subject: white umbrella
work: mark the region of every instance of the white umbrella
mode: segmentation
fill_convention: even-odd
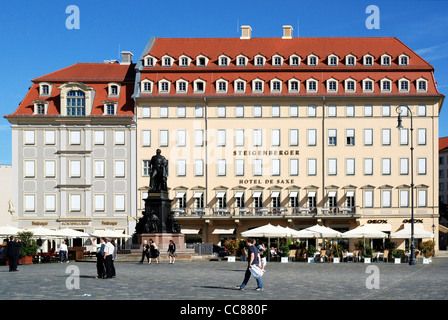
[[[66,228],[64,229],[58,230],[54,232],[54,235],[61,237],[74,238],[87,238],[91,236],[87,233],[79,231],[72,229]]]
[[[411,238],[411,224],[409,223],[405,223],[403,229],[396,232],[391,235],[391,238],[396,239],[407,239]],[[424,231],[423,225],[418,224],[414,224],[414,238],[422,239],[423,238],[433,238],[434,234],[425,230]]]
[[[46,238],[55,237],[55,231],[42,227],[35,227],[37,228],[33,228],[25,230],[33,233],[33,237],[40,238]]]
[[[19,232],[25,231],[22,229],[7,225],[5,226],[0,227],[0,236],[8,236],[15,235]]]
[[[242,232],[241,235],[244,237],[259,237],[270,238],[275,237],[273,238],[285,237],[289,235],[286,231],[279,228],[270,224],[267,224],[267,225],[256,228]]]
[[[311,226],[313,227],[306,228],[306,230],[314,232],[318,234],[317,238],[337,238],[341,237],[342,234],[340,232],[330,228],[316,224],[317,225]]]
[[[342,234],[342,238],[348,238],[363,239],[364,241],[364,246],[365,244],[365,239],[377,239],[381,238],[383,239],[387,237],[387,234],[379,230],[374,228],[367,225],[364,225],[348,231]]]
[[[104,237],[105,238],[131,238],[132,236],[125,234],[122,233],[118,231],[110,230],[98,230],[94,232],[89,235],[98,238]]]
[[[279,225],[276,227],[284,231],[287,238],[288,237],[295,238],[299,238],[299,236],[297,236],[299,232],[298,230],[293,229],[289,227],[283,227]]]

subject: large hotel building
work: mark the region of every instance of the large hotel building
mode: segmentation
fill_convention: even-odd
[[[168,187],[176,216],[188,241],[218,242],[228,238],[240,238],[243,231],[269,223],[300,229],[319,223],[343,232],[367,223],[391,235],[410,221],[412,191],[415,196],[415,222],[431,233],[438,229],[438,118],[444,96],[437,91],[433,67],[396,38],[293,38],[291,26],[283,26],[283,35],[276,38],[252,38],[250,26],[243,26],[240,38],[151,38],[136,65],[103,64],[116,72],[117,77],[100,73],[87,78],[80,75],[70,83],[48,76],[36,79],[27,97],[16,112],[6,117],[13,125],[13,164],[18,183],[14,186],[18,226],[23,226],[31,220],[84,221],[83,231],[89,231],[108,221],[115,221],[112,227],[132,233],[137,219],[141,216],[149,185],[148,163],[158,148],[169,161]],[[85,113],[73,113],[66,104],[85,96]],[[47,171],[48,161],[56,161],[52,177],[45,177]],[[404,130],[396,129],[398,112],[402,117]],[[47,84],[52,100],[41,97]],[[80,139],[76,146],[72,146],[73,130]],[[118,101],[112,96],[114,85],[120,94]],[[413,166],[415,188],[411,191],[411,170]],[[405,247],[406,242],[398,239],[398,245]],[[102,80],[102,88],[92,82]],[[127,95],[131,83],[133,95]],[[411,159],[411,142],[415,159]],[[127,76],[136,77],[129,83]],[[127,220],[126,229],[121,223]]]

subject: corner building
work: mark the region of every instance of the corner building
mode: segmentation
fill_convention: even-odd
[[[344,232],[366,223],[388,233],[396,232],[409,222],[411,211],[411,137],[414,144],[415,219],[429,232],[438,227],[438,117],[444,98],[437,90],[434,78],[434,68],[396,38],[292,38],[292,27],[284,26],[283,36],[276,38],[252,38],[250,26],[243,26],[241,38],[151,38],[136,66],[135,101],[138,132],[137,137],[138,215],[142,212],[149,185],[148,162],[158,147],[169,161],[168,185],[176,214],[183,231],[191,241],[217,242],[227,238],[240,237],[241,232],[268,223],[300,229],[318,223]],[[402,113],[404,130],[396,130],[398,111]],[[408,246],[407,241],[397,240],[399,247]],[[411,115],[412,111],[413,131],[409,130]]]

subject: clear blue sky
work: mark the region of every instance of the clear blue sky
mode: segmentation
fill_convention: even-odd
[[[0,9],[0,115],[0,164],[11,164],[11,132],[10,125],[3,115],[12,113],[26,94],[32,79],[79,62],[102,62],[106,59],[119,59],[119,50],[128,50],[134,53],[134,61],[138,59],[151,36],[164,37],[240,37],[240,25],[251,25],[253,37],[281,37],[283,25],[293,25],[294,37],[345,36],[395,36],[419,54],[435,68],[435,76],[440,93],[448,95],[448,0],[438,0],[400,1],[396,0],[378,1],[353,0],[340,1],[322,0],[310,1],[290,0],[277,2],[264,0],[252,1],[239,0],[219,1],[166,1],[144,0],[121,1],[113,0],[72,0],[14,1],[4,0]],[[371,15],[365,11],[369,5],[378,5],[380,16],[380,29],[367,29],[365,20]],[[66,29],[66,21],[70,14],[65,12],[69,5],[77,5],[80,13],[80,29]],[[440,117],[440,137],[448,135],[448,102],[444,104]]]

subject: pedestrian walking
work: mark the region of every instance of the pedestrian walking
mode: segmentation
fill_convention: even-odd
[[[61,263],[65,260],[67,264],[69,262],[68,257],[68,248],[65,241],[62,241],[62,243],[59,248],[60,263]]]
[[[104,253],[105,243],[104,238],[100,238],[100,243],[97,247],[97,251],[96,255],[97,257],[97,278],[104,278],[106,275],[106,273],[104,261]]]
[[[149,240],[150,249],[150,253],[149,264],[151,264],[153,258],[156,259],[156,262],[158,265],[159,261],[159,256],[160,252],[159,252],[157,244],[156,245],[152,239]]]
[[[113,272],[112,277],[115,277],[116,276],[115,269],[115,262],[117,255],[117,246],[114,240],[111,240],[111,244],[113,245],[114,249],[112,256],[113,264],[113,270],[112,268]]]
[[[20,251],[20,249],[23,244],[21,240],[22,239],[15,239],[15,237],[14,236],[10,236],[10,240],[7,245],[8,251],[9,266],[9,270],[10,272],[15,271],[19,271],[17,270],[18,262],[18,258]]]
[[[150,251],[150,246],[148,245],[147,240],[144,240],[143,247],[142,256],[140,261],[141,265],[146,257],[147,261],[148,265],[149,264],[150,254],[149,249]]]
[[[266,248],[264,244],[264,242],[260,242],[262,243],[258,246],[259,254],[260,252],[261,262],[261,268],[264,272],[267,263],[266,258]]]
[[[247,238],[247,243],[249,247],[248,260],[248,267],[245,273],[245,276],[243,281],[241,285],[237,286],[236,287],[241,290],[245,290],[248,282],[252,274],[251,269],[252,268],[256,266],[261,269],[261,258],[258,250],[256,246],[255,245],[255,240],[251,238]],[[255,290],[259,291],[263,291],[263,286],[262,282],[261,277],[257,277],[256,280],[257,284],[257,288]]]
[[[106,272],[106,278],[110,278],[114,277],[115,272],[114,267],[113,255],[114,253],[114,247],[110,241],[109,239],[104,239],[105,243],[104,252],[104,261]]]
[[[168,252],[167,250],[169,257],[169,262],[170,264],[174,264],[175,263],[175,259],[177,255],[176,254],[176,246],[172,239],[171,241],[170,239],[169,243]]]

